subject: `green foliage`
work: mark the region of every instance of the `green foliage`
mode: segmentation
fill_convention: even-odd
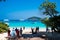
[[[47,18],[43,18],[45,19],[41,19],[41,22],[45,24],[47,27],[51,27],[52,25],[49,19]]]
[[[2,22],[0,22],[0,33],[5,32],[7,31],[9,26],[6,24]]]
[[[46,7],[53,9],[57,8],[56,7],[55,3],[47,2],[48,3],[44,2],[41,6],[44,8],[48,8]]]
[[[55,16],[51,18],[50,17],[50,22],[51,22],[55,23],[53,24],[54,26],[53,25],[54,29],[58,29],[56,30],[60,32],[60,14],[59,16]]]
[[[58,16],[56,16],[48,18],[41,19],[41,22],[45,24],[47,28],[48,27],[52,27],[50,28],[56,32],[60,32],[60,15]]]
[[[58,31],[58,25],[60,26],[60,23],[57,22],[60,22],[60,21],[57,20],[60,20],[60,15],[59,18],[57,14],[59,13],[56,9],[56,3],[50,2],[46,0],[46,1],[42,3],[40,7],[45,10],[43,13],[45,15],[49,15],[50,16],[47,20],[47,18],[41,20],[46,26],[51,27],[52,30],[56,31]],[[57,30],[56,30],[56,29],[57,29]]]
[[[57,13],[59,13],[56,9],[56,3],[53,3],[51,2],[46,1],[44,2],[39,6],[43,9],[45,9],[45,12],[44,10],[43,14],[48,15],[51,17],[53,17],[57,15]]]

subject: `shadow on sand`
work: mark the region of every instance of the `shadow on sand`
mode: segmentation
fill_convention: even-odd
[[[40,32],[35,34],[22,34],[22,36],[17,39],[17,40],[30,40],[31,38],[41,38],[36,40],[42,40],[43,39],[43,40],[60,40],[60,34],[59,33],[56,33],[55,32],[53,34],[50,32],[49,33],[46,33],[46,32]],[[22,38],[24,38],[22,39]],[[29,39],[28,39],[29,38]],[[32,39],[33,40],[33,39]],[[35,39],[34,40],[35,40]]]
[[[32,34],[23,34],[22,37],[27,38],[32,38],[37,37],[41,38],[45,40],[60,40],[60,34],[59,33],[55,33],[54,31],[53,35],[50,31],[49,33],[43,32],[38,32],[40,33]]]

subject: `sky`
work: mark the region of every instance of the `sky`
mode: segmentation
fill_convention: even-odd
[[[46,16],[42,14],[42,13],[39,9],[40,4],[41,4],[46,0],[7,0],[4,2],[0,2],[0,20],[5,19],[15,20],[20,19],[27,19],[27,18],[35,16],[35,17],[39,17],[43,18],[46,17]],[[55,2],[57,7],[56,6],[56,11],[57,9],[60,13],[60,0],[50,0],[48,1]]]

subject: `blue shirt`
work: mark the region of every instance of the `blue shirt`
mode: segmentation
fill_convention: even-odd
[[[12,30],[11,35],[13,37],[17,36],[16,35],[16,34],[15,30]]]

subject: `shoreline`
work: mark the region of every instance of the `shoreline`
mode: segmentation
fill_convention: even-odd
[[[24,27],[8,27],[12,30],[14,28],[14,29],[16,28],[19,29]],[[39,26],[39,31],[46,31],[46,28],[40,28]],[[25,27],[25,31],[26,29],[29,30],[34,27]],[[35,26],[35,28],[36,28],[36,27]]]
[[[26,33],[30,33],[31,31],[31,27],[29,28],[21,29],[24,31],[21,33],[25,34]],[[39,32],[46,32],[46,29],[44,28],[39,28]],[[9,27],[12,32],[12,29],[14,28],[15,30],[16,27],[10,27]],[[18,29],[22,28],[21,27],[17,27],[17,28]]]

